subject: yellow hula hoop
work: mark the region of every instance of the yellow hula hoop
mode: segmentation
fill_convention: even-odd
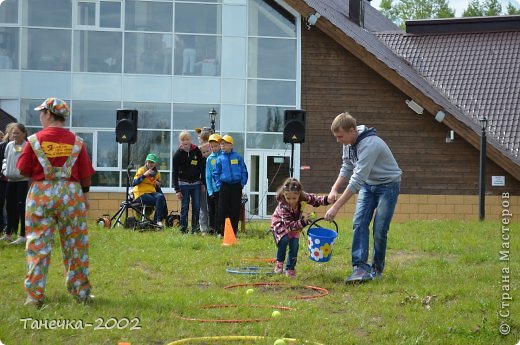
[[[204,337],[195,337],[182,339],[172,342],[166,345],[171,345],[188,344],[194,341],[210,341],[221,340],[230,341],[251,340],[255,341],[267,339],[269,337],[261,336],[206,336]],[[281,338],[289,344],[297,344],[299,340],[292,338]],[[312,343],[304,342],[308,344],[321,345],[325,345],[323,344],[314,342]]]

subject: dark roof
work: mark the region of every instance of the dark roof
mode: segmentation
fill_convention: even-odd
[[[422,105],[433,115],[441,109],[448,115],[443,122],[460,134],[470,143],[478,148],[478,144],[481,133],[480,125],[475,115],[467,112],[467,104],[458,105],[443,89],[444,83],[437,86],[419,72],[419,68],[403,57],[396,51],[377,37],[383,37],[383,33],[373,34],[379,30],[370,30],[378,26],[371,20],[379,20],[377,15],[372,15],[370,11],[375,10],[366,5],[365,29],[358,26],[347,17],[348,0],[343,1],[335,0],[284,0],[305,17],[314,11],[318,12],[325,18],[317,20],[316,27],[323,31],[354,55],[361,59],[369,66],[410,97],[416,96]],[[517,152],[506,147],[499,141],[498,136],[490,135],[488,139],[488,156],[518,179],[520,179],[520,158]],[[390,30],[382,29],[390,37],[404,37],[405,33],[394,26]],[[502,76],[505,83],[512,83],[513,79]],[[443,70],[449,66],[430,66],[434,68]],[[513,122],[505,121],[504,127],[513,126]],[[498,117],[492,116],[497,127]],[[478,78],[486,79],[486,73]],[[511,68],[520,68],[517,63]],[[519,49],[517,45],[510,50]]]
[[[513,157],[519,158],[520,142],[520,31],[514,32],[502,32],[414,35],[399,33],[382,33],[377,36],[405,60],[435,87],[442,91],[450,100],[463,110],[466,116],[476,122],[480,116],[486,116],[488,120],[488,133]]]
[[[399,30],[399,27],[397,26],[391,21],[377,10],[371,6],[369,2],[365,0],[365,19],[364,21],[365,27],[368,31],[373,32]],[[312,0],[307,1],[307,3],[318,11],[322,15],[328,18],[331,15],[340,15],[343,20],[348,20],[349,16],[349,0],[325,0],[327,1],[319,0],[314,1]]]
[[[6,125],[12,122],[18,122],[18,120],[2,109],[0,107],[0,130],[5,133]]]
[[[413,34],[434,34],[457,33],[469,32],[474,33],[505,31],[516,31],[520,30],[520,15],[514,16],[498,16],[476,17],[452,18],[417,20],[410,20],[406,21],[406,32]]]

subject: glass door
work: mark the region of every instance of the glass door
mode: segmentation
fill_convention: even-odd
[[[269,218],[276,207],[276,191],[286,178],[290,177],[290,154],[286,150],[276,151],[271,151],[249,150],[246,163],[249,169],[248,194],[249,200],[246,206],[247,214],[248,218],[259,219],[264,219]]]

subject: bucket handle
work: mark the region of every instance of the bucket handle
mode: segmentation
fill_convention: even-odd
[[[310,224],[307,230],[307,234],[310,229],[311,229],[313,225],[315,225],[320,221],[322,221],[326,219],[322,217],[315,220]],[[338,234],[338,227],[337,223],[333,220],[331,221],[327,221],[334,224],[335,226],[335,230]]]

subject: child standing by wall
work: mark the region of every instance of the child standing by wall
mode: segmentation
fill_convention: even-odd
[[[179,135],[179,140],[180,144],[178,149],[173,156],[173,182],[177,197],[181,202],[181,232],[187,233],[190,198],[192,202],[192,233],[198,233],[200,230],[199,226],[200,198],[202,186],[205,184],[205,171],[203,168],[203,158],[200,149],[192,143],[191,134],[187,131],[182,131]]]
[[[224,135],[220,141],[222,152],[220,156],[218,156],[213,174],[216,187],[220,189],[217,217],[217,231],[219,235],[224,235],[224,223],[226,218],[229,217],[235,234],[237,234],[242,200],[242,188],[247,184],[248,176],[247,168],[241,155],[233,150],[234,139],[229,135]]]
[[[208,203],[207,190],[203,184],[201,189],[200,206],[200,218],[199,220],[201,232],[205,234],[209,233],[209,224]],[[200,144],[199,146],[202,156],[202,160],[201,169],[206,170],[206,161],[211,152],[210,146],[207,141]]]
[[[297,262],[300,232],[310,223],[309,214],[303,212],[302,202],[306,202],[309,205],[316,207],[323,205],[328,205],[327,196],[320,197],[303,191],[301,183],[296,178],[288,178],[278,190],[276,197],[278,204],[272,216],[271,230],[278,248],[276,265],[274,271],[276,273],[283,273],[283,266],[286,256],[287,246],[289,249],[289,253],[286,265],[286,275],[292,278],[296,276],[295,266]]]

